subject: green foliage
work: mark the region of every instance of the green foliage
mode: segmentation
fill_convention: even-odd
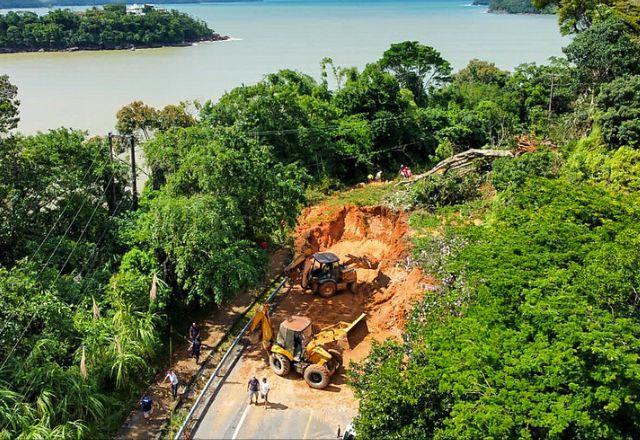
[[[127,14],[125,4],[107,5],[101,9],[96,7],[88,9],[81,14],[65,9],[55,9],[42,16],[29,12],[9,12],[5,15],[0,15],[0,51],[13,51],[58,50],[70,48],[89,49],[113,49],[134,46],[146,47],[204,40],[212,38],[213,32],[204,22],[192,18],[187,15],[174,10],[168,11],[151,7],[145,7],[143,14]]]
[[[361,402],[356,428],[361,438],[477,438],[546,437],[631,438],[638,429],[638,398],[640,343],[634,291],[640,260],[637,255],[638,212],[635,196],[617,196],[589,184],[568,184],[563,180],[533,178],[490,212],[490,224],[479,228],[474,226],[459,227],[449,232],[464,238],[455,252],[449,252],[443,269],[444,283],[442,291],[425,295],[408,322],[403,344],[376,347],[371,357],[354,368],[350,376]]]
[[[430,176],[421,180],[412,186],[410,197],[412,205],[417,206],[421,206],[433,210],[443,206],[454,205],[477,198],[480,194],[479,188],[484,179],[481,175],[475,172],[469,172],[462,174],[457,173],[439,174]]]
[[[601,112],[599,119],[604,140],[612,147],[625,145],[636,148],[640,147],[640,75],[621,77],[603,86],[597,98],[597,105]]]
[[[173,288],[186,295],[186,302],[206,302],[210,300],[220,303],[244,288],[259,281],[263,259],[255,242],[263,240],[277,240],[283,227],[292,226],[305,196],[304,183],[307,177],[295,164],[285,165],[275,160],[272,149],[232,129],[216,130],[201,125],[184,129],[176,128],[160,134],[144,147],[159,191],[150,202],[135,228],[140,231],[136,239],[140,244],[165,257],[175,276]]]
[[[180,287],[187,295],[187,300],[192,302],[198,300],[204,303],[212,300],[219,304],[248,286],[257,283],[260,279],[261,256],[255,243],[243,238],[245,227],[237,202],[230,197],[223,197],[211,195],[196,195],[192,197],[157,198],[153,201],[149,214],[144,220],[144,226],[151,247],[165,254],[174,267],[175,274]]]
[[[640,7],[637,2],[625,0],[532,0],[532,3],[539,8],[546,8],[556,6],[561,29],[564,34],[577,33],[584,31],[607,15],[612,12],[637,30],[638,30],[638,20],[640,17]]]
[[[427,93],[431,88],[449,82],[451,70],[450,65],[437,50],[429,46],[423,45],[416,41],[406,41],[401,43],[393,44],[383,55],[379,62],[382,68],[393,73],[403,87],[412,91],[415,101],[419,103],[424,101]]]
[[[491,85],[492,84],[501,87],[505,85],[509,77],[509,72],[497,68],[496,64],[476,59],[472,59],[467,66],[456,73],[453,78],[456,85],[461,85],[470,83]]]
[[[493,161],[493,170],[491,174],[491,182],[497,190],[502,191],[510,188],[523,186],[527,179],[534,177],[552,177],[557,175],[559,167],[559,158],[557,154],[549,150],[541,150],[534,153],[527,153],[515,158],[499,158]]]
[[[589,90],[593,93],[602,84],[624,75],[640,73],[640,45],[630,36],[628,26],[620,19],[614,15],[610,15],[579,34],[574,39],[564,50],[568,60],[576,66],[575,75],[583,90]]]
[[[554,8],[550,4],[540,9],[539,9],[533,4],[532,0],[475,0],[473,4],[476,5],[489,5],[489,12],[501,12],[515,14],[549,14],[554,13]]]
[[[19,112],[18,108],[20,103],[17,99],[17,87],[10,83],[8,75],[0,75],[0,135],[6,133],[10,130],[16,128],[19,120]]]
[[[135,101],[119,109],[116,115],[116,128],[121,134],[128,135],[133,135],[141,132],[147,141],[150,137],[150,132],[156,130],[165,131],[173,127],[188,127],[194,125],[196,122],[195,118],[188,112],[186,103],[181,103],[178,105],[167,105],[163,109],[159,110],[149,106],[140,101]]]
[[[604,144],[599,130],[594,130],[590,136],[579,141],[569,157],[563,171],[567,178],[573,181],[589,181],[601,184],[616,191],[637,191],[640,187],[640,152],[636,149],[625,146],[613,151]]]

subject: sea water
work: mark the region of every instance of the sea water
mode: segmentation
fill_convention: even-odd
[[[361,67],[378,59],[391,43],[407,40],[416,40],[435,47],[457,70],[474,58],[490,61],[507,70],[526,62],[544,63],[550,56],[560,56],[568,41],[561,36],[554,16],[489,14],[484,7],[470,6],[468,0],[267,0],[254,2],[161,5],[188,13],[207,22],[216,32],[233,37],[231,41],[200,43],[194,46],[125,51],[0,54],[0,74],[7,74],[18,87],[21,104],[20,130],[27,133],[63,126],[87,130],[94,134],[103,134],[114,128],[116,110],[136,99],[157,107],[186,100],[215,100],[234,87],[259,81],[265,74],[285,68],[298,70],[319,78],[321,58],[330,56],[337,65]]]

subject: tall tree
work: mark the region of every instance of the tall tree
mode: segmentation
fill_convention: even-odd
[[[11,83],[7,75],[0,75],[0,136],[17,127],[19,120],[19,106],[20,102],[17,98],[17,94],[18,90],[16,86]]]
[[[421,44],[417,41],[405,41],[405,42],[393,44],[383,55],[379,63],[382,67],[395,75],[402,86],[412,91],[416,103],[424,103],[426,95],[430,88],[450,81],[451,67],[449,62],[445,60],[437,50],[429,46]]]

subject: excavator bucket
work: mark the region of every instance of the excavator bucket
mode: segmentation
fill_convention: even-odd
[[[336,324],[325,328],[315,335],[315,341],[320,345],[335,343],[343,349],[352,349],[358,345],[368,334],[368,329],[366,321],[366,314],[362,313],[358,318],[351,322],[340,322]]]
[[[367,256],[355,256],[351,254],[347,254],[347,260],[346,264],[352,264],[359,268],[366,269],[377,269],[379,265],[379,261],[376,258]]]
[[[348,348],[351,349],[355,348],[366,337],[369,332],[367,325],[366,319],[366,315],[364,312],[345,329],[346,335],[346,340],[348,344]]]

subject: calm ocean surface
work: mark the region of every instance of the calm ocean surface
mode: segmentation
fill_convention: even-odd
[[[266,0],[261,2],[178,5],[162,5],[183,11],[206,21],[217,32],[238,39],[233,41],[200,44],[196,46],[129,51],[60,53],[39,53],[0,55],[0,74],[8,74],[19,89],[22,119],[19,129],[26,133],[62,126],[84,129],[96,134],[105,133],[113,128],[116,110],[135,99],[157,106],[187,100],[217,99],[225,92],[238,85],[256,83],[264,74],[291,67],[319,78],[319,61],[326,56],[332,57],[338,65],[361,66],[377,59],[390,43],[406,40],[417,40],[435,47],[458,69],[474,58],[489,60],[504,68],[510,69],[524,62],[544,62],[548,57],[561,55],[561,48],[569,41],[560,36],[554,16],[524,16],[487,14],[486,8],[469,6],[470,0],[294,0],[288,1]]]

